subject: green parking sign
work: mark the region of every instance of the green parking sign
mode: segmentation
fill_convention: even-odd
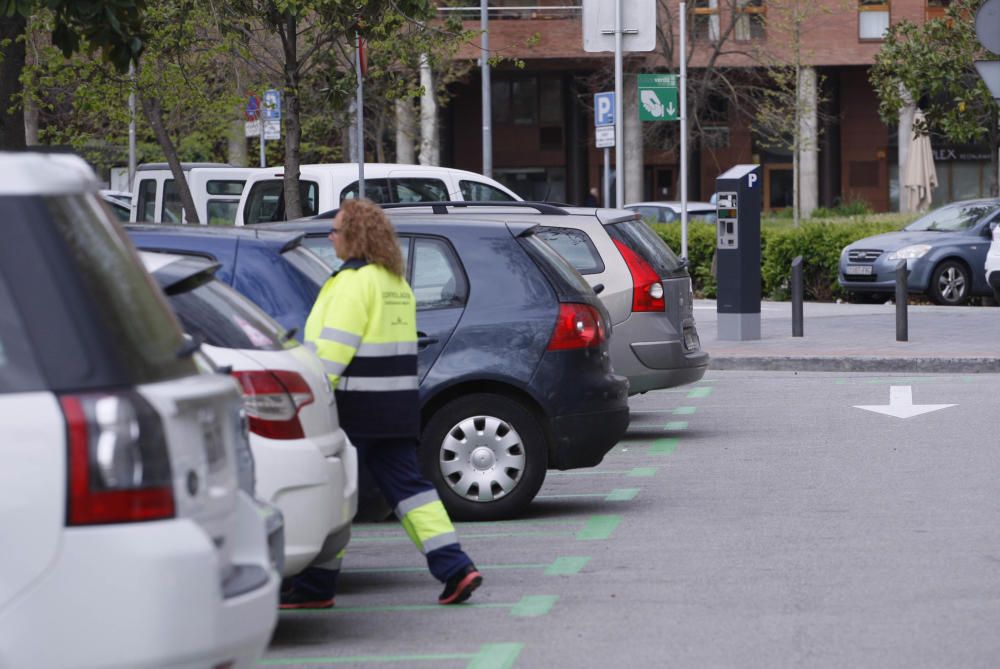
[[[638,74],[639,116],[641,121],[674,121],[679,120],[678,88],[678,75],[668,74]]]

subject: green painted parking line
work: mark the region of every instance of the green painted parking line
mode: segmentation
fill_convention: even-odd
[[[713,388],[709,386],[700,386],[692,389],[687,395],[688,398],[704,398],[709,396],[712,392]]]
[[[672,421],[667,423],[664,427],[664,431],[679,431],[686,430],[688,426],[688,421]]]
[[[656,475],[658,468],[656,467],[637,467],[628,472],[627,476],[632,477],[651,477]]]
[[[678,406],[671,412],[676,415],[687,415],[694,414],[698,408],[689,406]]]
[[[631,477],[646,477],[655,475],[657,467],[637,467],[627,470],[617,470],[591,469],[576,471],[551,472],[547,473],[547,477],[555,476],[559,477],[566,476],[577,476],[575,477],[590,476],[623,475]]]
[[[532,595],[528,596],[524,596],[512,609],[510,613],[511,617],[539,617],[548,614],[558,600],[558,596],[554,595]]]
[[[613,491],[605,497],[605,501],[629,501],[635,498],[641,490],[637,488],[623,488],[621,489],[617,489]]]
[[[471,534],[462,531],[459,536],[462,540],[469,539],[481,539],[504,538],[539,536],[551,536],[567,534],[574,534],[571,530],[566,531],[552,530],[541,530],[537,531],[509,532]],[[407,543],[411,541],[405,533],[401,533],[401,536],[381,536],[377,537],[361,536],[352,536],[351,543],[376,543],[381,542],[390,543],[394,542]]]
[[[495,643],[482,646],[479,652],[474,656],[465,669],[512,669],[524,645],[520,643]]]
[[[567,556],[558,558],[543,572],[547,576],[573,575],[578,573],[589,561],[590,557],[583,557]]]
[[[671,454],[676,450],[679,440],[675,437],[656,440],[652,443],[648,451],[649,454],[662,455],[667,455]]]
[[[257,664],[267,666],[360,664],[365,663],[381,663],[439,662],[457,660],[470,660],[465,669],[511,669],[524,646],[519,643],[494,643],[482,645],[476,653],[447,653],[400,655],[379,655],[319,657],[274,658],[258,660]]]
[[[606,540],[611,536],[621,521],[621,515],[601,515],[591,517],[583,529],[576,533],[577,540]]]

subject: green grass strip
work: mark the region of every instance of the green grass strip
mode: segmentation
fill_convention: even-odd
[[[544,572],[545,576],[575,575],[590,561],[589,557],[566,556],[557,558]]]
[[[629,501],[635,498],[641,490],[637,488],[621,488],[614,490],[605,497],[605,501],[613,502],[618,501]]]
[[[656,475],[658,468],[656,467],[636,467],[628,472],[627,476],[632,477],[652,477]]]
[[[670,438],[665,438],[654,441],[650,447],[648,452],[649,454],[664,455],[672,454],[676,449],[679,442],[675,436]]]
[[[399,656],[383,655],[324,657],[278,658],[259,660],[257,664],[269,666],[310,665],[328,665],[362,663],[397,663],[426,661],[434,662],[469,659],[475,661],[479,654],[474,655],[470,653],[442,653],[438,654],[400,655]],[[493,665],[481,665],[485,667]],[[499,666],[510,666],[508,665],[495,665]]]
[[[576,539],[581,540],[606,540],[611,536],[621,521],[621,515],[599,515],[590,517],[583,529],[576,534]]]
[[[466,667],[466,669],[512,669],[524,645],[520,643],[494,643],[483,645]]]
[[[664,431],[679,431],[686,430],[688,426],[688,421],[672,421],[667,423],[664,427]]]
[[[514,617],[539,617],[548,614],[558,600],[558,596],[554,595],[529,595],[522,598],[511,610],[510,615]]]
[[[692,399],[699,398],[704,398],[709,396],[712,392],[713,388],[709,386],[703,386],[694,388],[689,392],[688,391],[687,397]]]
[[[698,407],[688,406],[680,406],[675,408],[672,412],[675,415],[690,415],[696,413]]]

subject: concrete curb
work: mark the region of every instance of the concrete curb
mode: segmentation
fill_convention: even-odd
[[[867,372],[920,373],[1000,373],[1000,358],[970,357],[936,358],[923,357],[911,358],[886,357],[778,356],[743,357],[739,356],[714,356],[710,358],[709,369],[717,370],[772,371]]]

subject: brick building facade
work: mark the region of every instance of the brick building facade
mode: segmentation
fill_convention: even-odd
[[[800,162],[800,196],[805,209],[861,199],[880,212],[898,208],[898,177],[901,161],[899,136],[908,132],[906,118],[890,127],[879,120],[877,99],[867,76],[888,23],[906,19],[919,23],[943,11],[944,0],[799,0],[799,4],[812,8],[800,26],[800,49],[793,49],[788,22],[779,28],[779,13],[791,0],[689,0],[690,80],[711,60],[731,77],[761,72],[766,62],[790,62],[797,52],[803,68],[819,84],[801,93],[816,111],[815,127]],[[601,185],[602,152],[594,147],[592,93],[613,88],[613,54],[584,53],[580,0],[495,0],[491,1],[490,50],[509,59],[492,70],[493,175],[526,197],[581,203],[590,187]],[[753,128],[753,109],[736,109],[724,99],[714,107],[711,131],[692,145],[689,156],[689,198],[703,201],[713,193],[715,177],[733,164],[753,162],[763,165],[766,207],[780,208],[791,204],[791,151],[762,145]],[[481,86],[477,71],[467,83],[455,86],[441,122],[442,162],[461,168],[482,171]],[[626,174],[642,174],[641,184],[626,182],[626,200],[678,199],[678,157],[626,111],[625,133],[643,133],[642,163]],[[942,202],[988,193],[988,156],[974,147],[935,146],[940,185],[933,200]],[[668,65],[660,35],[656,52],[628,55],[625,67],[625,95],[635,95],[636,72],[677,72],[677,62]],[[679,0],[660,0],[661,32],[666,33],[667,7],[676,21]],[[478,30],[478,9],[465,14],[470,29]],[[478,58],[478,51],[469,46],[461,57]]]

